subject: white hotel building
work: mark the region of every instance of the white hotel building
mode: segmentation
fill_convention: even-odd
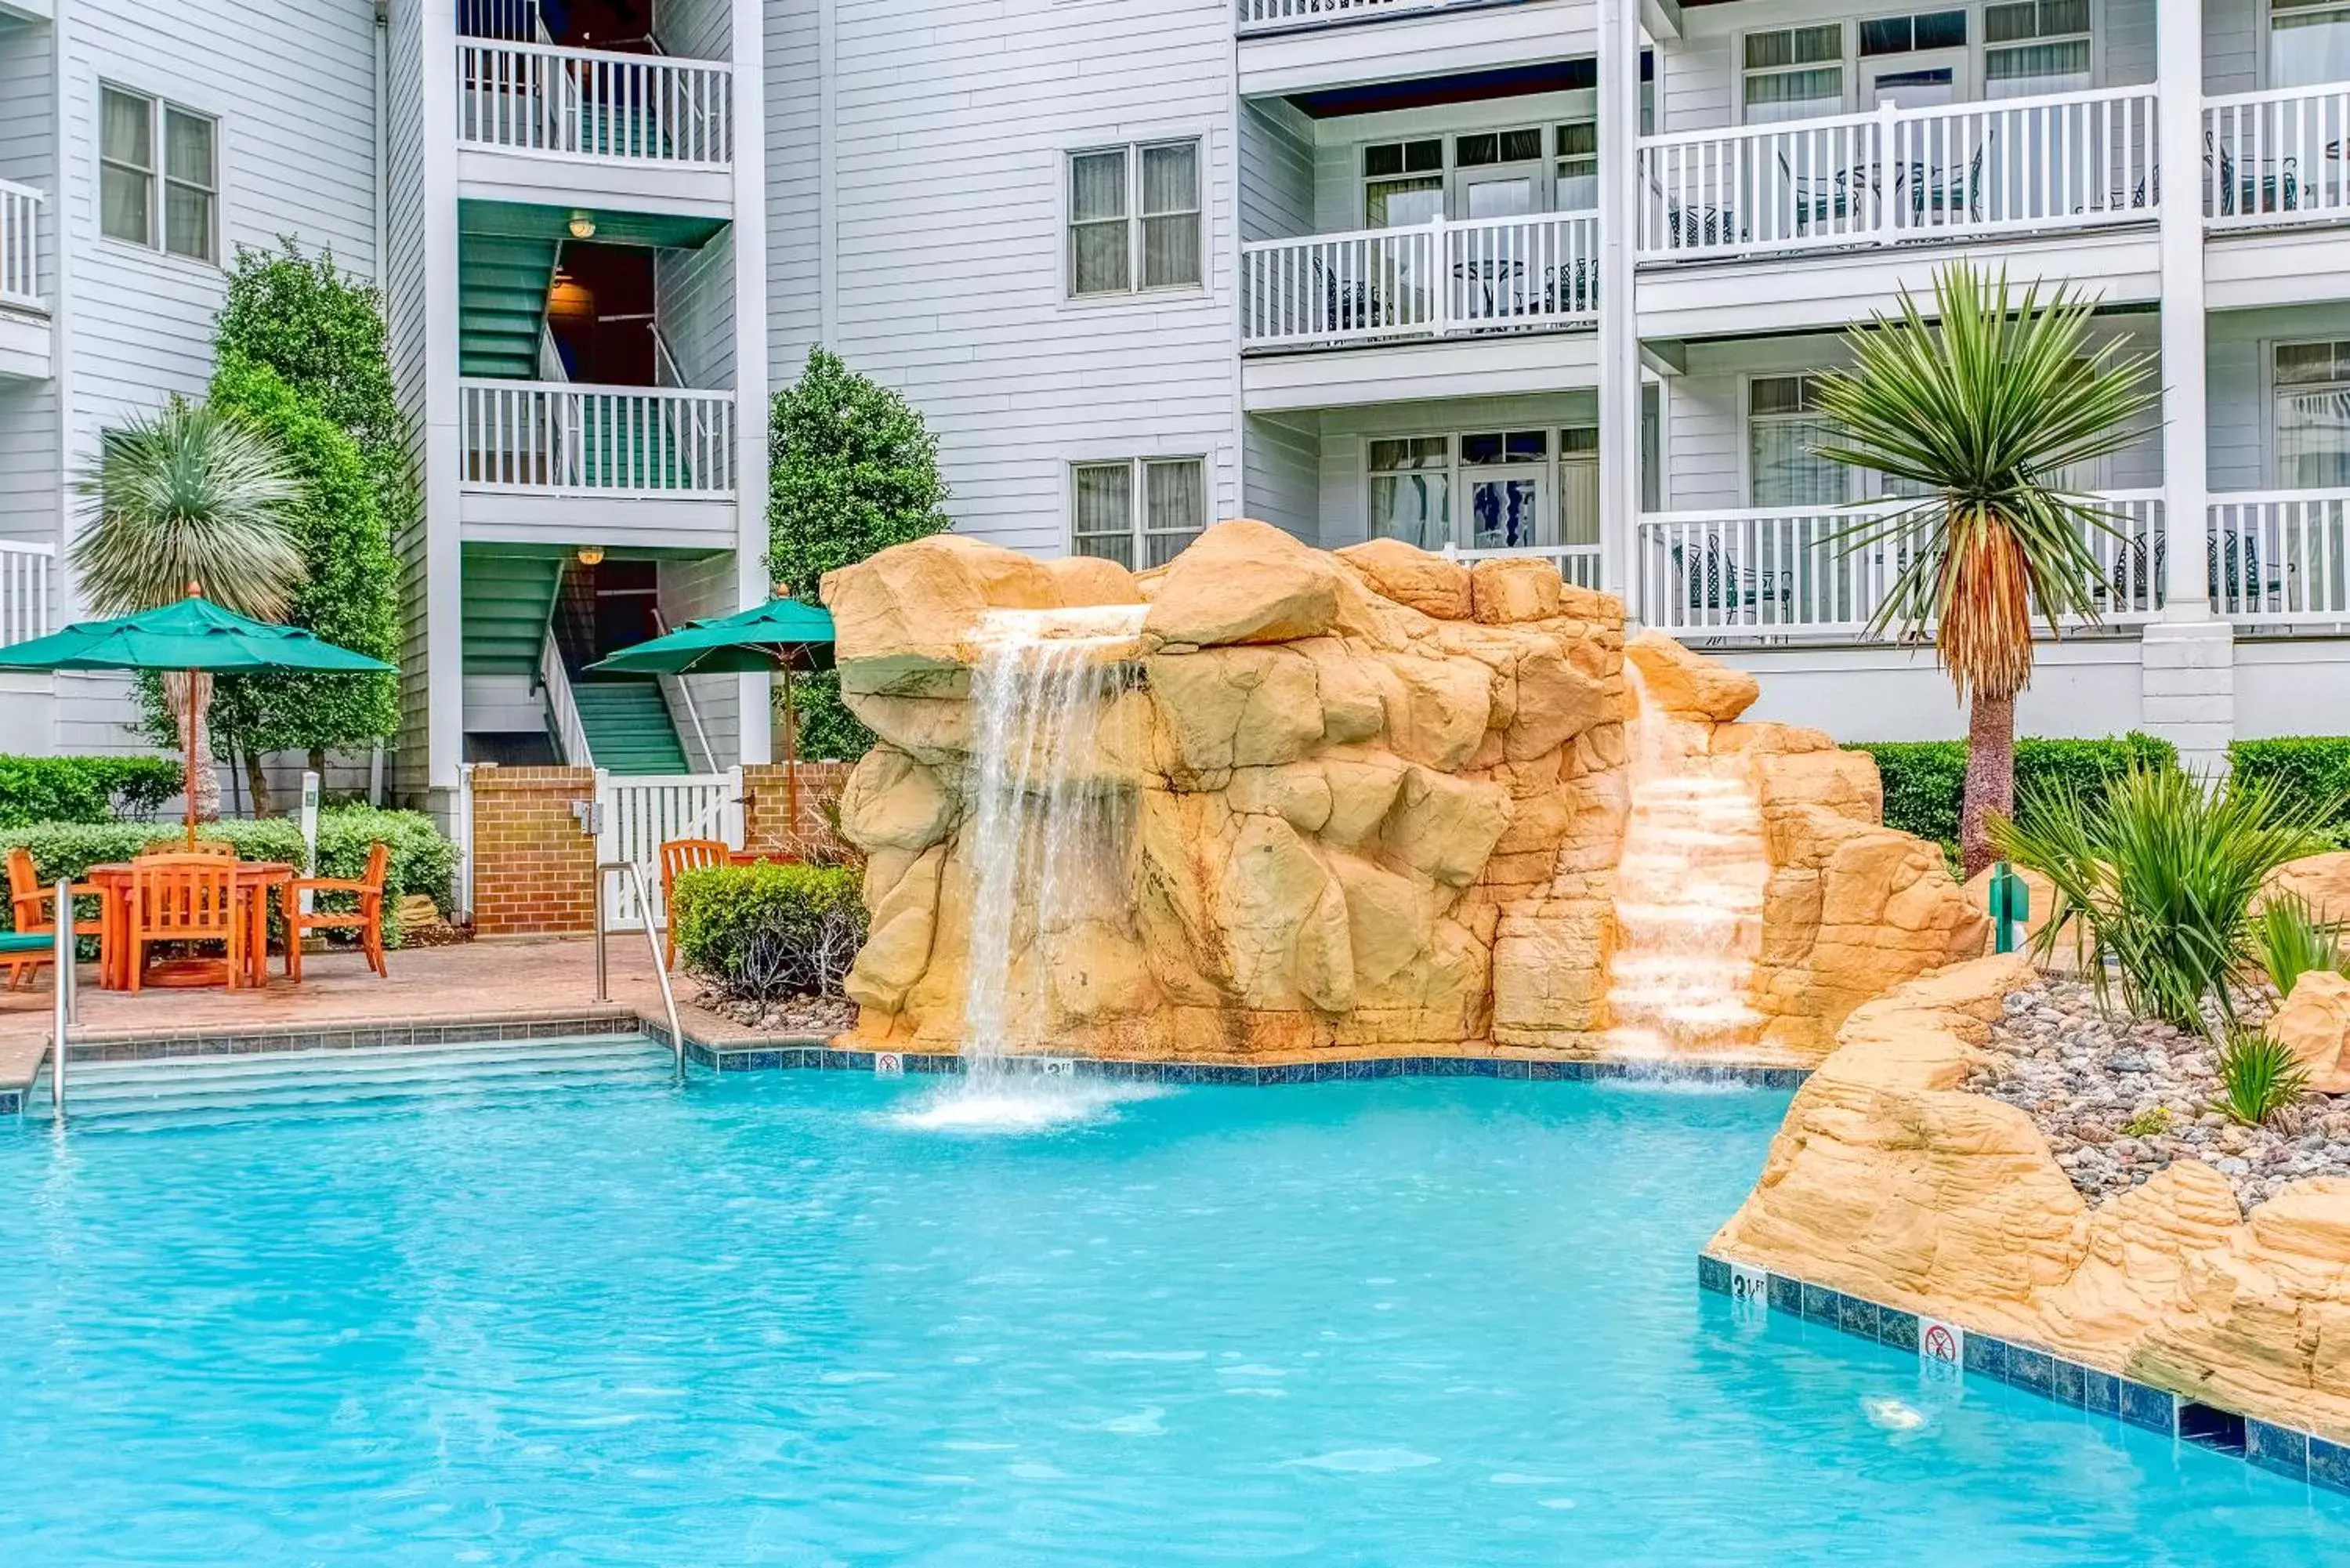
[[[618,684],[576,679],[601,649],[764,596],[764,402],[817,342],[909,397],[938,434],[960,529],[1043,555],[1086,549],[1150,566],[1214,517],[1250,514],[1332,547],[1388,532],[1432,546],[1544,553],[1575,579],[1623,592],[1636,617],[1765,674],[1764,711],[1865,740],[1960,734],[1962,722],[1929,659],[1866,634],[1894,559],[1835,544],[1863,480],[1815,460],[1809,376],[1839,362],[1842,335],[1956,255],[2096,293],[2103,331],[2161,358],[2163,417],[2081,484],[2111,495],[2127,536],[2105,539],[2101,625],[2047,646],[2021,725],[2043,735],[2155,730],[2206,760],[2232,737],[2350,729],[2350,0],[1978,0],[1904,9],[1846,0],[0,0],[0,639],[76,615],[66,482],[112,421],[202,386],[226,254],[288,234],[383,285],[427,508],[406,562],[408,724],[395,755],[400,794],[445,792],[466,760],[586,758],[621,771],[700,771],[766,755],[763,687],[747,677]],[[63,676],[0,685],[0,750],[88,750],[128,744],[119,682]]]

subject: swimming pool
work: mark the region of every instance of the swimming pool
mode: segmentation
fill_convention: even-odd
[[[1066,1562],[1533,1563],[2272,1563],[2319,1562],[2350,1549],[2350,1502],[1998,1385],[1923,1383],[1915,1358],[1781,1316],[1750,1322],[1695,1286],[1693,1253],[1751,1183],[1788,1096],[1779,1092],[1437,1078],[1165,1091],[1104,1105],[1069,1125],[1003,1134],[929,1113],[949,1084],[784,1072],[185,1125],[135,1122],[0,1137],[0,1559],[13,1563]]]

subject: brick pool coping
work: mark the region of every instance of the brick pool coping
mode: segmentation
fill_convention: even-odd
[[[2064,1357],[2044,1347],[1992,1335],[1948,1321],[1883,1304],[1710,1252],[1699,1253],[1698,1283],[1703,1291],[1763,1303],[1767,1311],[1827,1325],[1846,1334],[1917,1355],[1920,1361],[2005,1384],[2059,1404],[2110,1417],[2127,1425],[2171,1437],[2307,1484],[2350,1495],[2350,1445],[2199,1401]]]

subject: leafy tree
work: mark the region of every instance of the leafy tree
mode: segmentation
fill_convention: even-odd
[[[2043,301],[2037,285],[2012,302],[2004,272],[1993,277],[1960,260],[1936,274],[1933,325],[1905,290],[1900,313],[1847,335],[1855,369],[1824,377],[1820,402],[1838,433],[1819,453],[1908,484],[1924,498],[1845,532],[1848,548],[1886,547],[1902,563],[1871,625],[1877,632],[1898,624],[1906,639],[1932,639],[1938,659],[1970,708],[1969,755],[1959,845],[1969,876],[1990,862],[1989,820],[2013,812],[2013,703],[2033,671],[2035,612],[2056,636],[2060,617],[2096,619],[2101,568],[2088,544],[2094,531],[2116,532],[2114,519],[2091,497],[2064,488],[2064,472],[2120,450],[2133,440],[2132,423],[2157,405],[2151,356],[2125,359],[2113,343],[2092,349],[2088,331],[2095,301],[2058,287]]]
[[[816,600],[823,574],[865,559],[884,548],[947,530],[952,523],[941,507],[948,493],[937,469],[937,441],[904,398],[851,370],[838,356],[821,347],[812,349],[797,382],[775,396],[771,406],[768,566],[773,578],[809,603]],[[870,747],[874,738],[840,701],[836,676],[823,674],[795,682],[802,756],[854,758]]]
[[[266,435],[235,414],[174,398],[159,412],[109,433],[98,458],[74,479],[88,524],[75,543],[72,558],[83,597],[101,618],[127,615],[174,603],[193,588],[226,608],[260,619],[278,621],[291,603],[305,566],[287,520],[305,497],[301,472]],[[210,750],[210,676],[171,671],[156,684],[173,716],[172,733],[192,707],[195,733],[182,738],[193,758],[197,815],[217,816],[220,787]]]
[[[211,407],[244,420],[274,439],[304,483],[306,494],[286,515],[305,568],[288,600],[284,618],[353,651],[390,661],[398,653],[400,628],[396,567],[386,526],[357,441],[272,369],[230,352],[220,364],[212,386]],[[271,810],[261,757],[270,751],[304,750],[322,767],[326,749],[363,743],[395,732],[399,722],[398,680],[395,674],[328,675],[286,672],[222,678],[214,698],[214,728],[243,753],[256,813]]]

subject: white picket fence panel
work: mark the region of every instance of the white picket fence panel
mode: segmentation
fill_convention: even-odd
[[[644,867],[653,908],[640,908],[631,879],[614,876],[606,888],[607,930],[633,930],[666,923],[658,874],[661,844],[680,838],[715,838],[739,849],[744,839],[743,771],[738,767],[722,773],[678,775],[617,775],[600,769],[595,774],[598,863],[627,861]]]
[[[712,168],[729,165],[733,156],[732,75],[728,63],[555,47],[535,43],[461,39],[457,54],[458,138],[467,146],[593,159]]]

